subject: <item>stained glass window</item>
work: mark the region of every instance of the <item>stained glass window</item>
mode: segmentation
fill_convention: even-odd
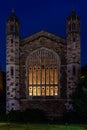
[[[59,75],[58,69],[59,71],[58,66],[58,60],[56,55],[52,52],[48,51],[44,49],[39,49],[41,50],[38,50],[30,55],[29,60],[30,58],[29,65],[29,70],[28,68],[29,72],[28,71],[29,75],[29,96],[57,96],[59,92],[58,89],[59,91],[58,86],[59,88],[58,81],[58,76],[59,78],[58,73]]]

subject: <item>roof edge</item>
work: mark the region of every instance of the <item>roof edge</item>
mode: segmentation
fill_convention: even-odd
[[[66,38],[61,37],[51,33],[44,30],[42,30],[40,31],[35,33],[25,38],[20,40],[21,44],[26,43],[24,42],[29,42],[30,40],[30,42],[36,39],[38,39],[38,37],[45,37],[53,39],[57,40],[55,41],[63,40],[64,43],[66,40]]]

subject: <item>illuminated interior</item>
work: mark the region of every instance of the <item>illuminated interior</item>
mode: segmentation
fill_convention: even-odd
[[[58,83],[58,64],[57,57],[54,53],[44,49],[39,49],[41,50],[38,50],[31,54],[29,58],[29,67],[28,72],[29,70],[29,81],[28,79],[29,86],[29,90],[28,92],[29,96],[57,96],[59,94]]]

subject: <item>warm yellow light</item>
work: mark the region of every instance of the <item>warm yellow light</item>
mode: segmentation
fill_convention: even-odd
[[[41,77],[41,71],[39,67],[37,70],[37,84],[40,84],[41,83],[41,79],[40,81]]]
[[[46,87],[42,86],[42,96],[45,96],[45,88]]]
[[[32,84],[32,68],[29,68],[29,84],[33,85]]]
[[[29,95],[32,96],[32,87],[29,87]]]
[[[33,68],[33,74],[32,72],[33,76],[33,84],[36,84],[36,68]]]
[[[41,96],[41,87],[39,85],[37,88],[37,96]]]
[[[33,87],[33,96],[36,96],[36,87]]]
[[[53,96],[53,86],[51,86],[50,89],[50,96]]]
[[[57,96],[58,94],[58,65],[57,60],[55,56],[52,52],[48,51],[46,51],[43,49],[44,50],[40,50],[31,55],[29,62],[29,81],[28,79],[29,85],[29,96]]]
[[[58,95],[58,86],[55,86],[54,92],[55,96]]]
[[[50,84],[53,84],[53,68],[50,68]]]
[[[46,89],[46,96],[49,96],[49,86],[47,86]]]
[[[42,76],[42,84],[45,84],[45,69],[43,67],[41,72],[42,72],[41,78]]]

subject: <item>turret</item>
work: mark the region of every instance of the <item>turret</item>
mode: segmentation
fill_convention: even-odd
[[[19,21],[15,14],[13,10],[12,11],[11,16],[7,19],[6,26],[6,111],[9,112],[11,110],[19,110],[20,105],[19,104]]]
[[[73,8],[71,13],[67,18],[67,26],[66,30],[67,38],[67,91],[68,89],[67,93],[67,97],[69,98],[74,90],[75,90],[76,86],[78,82],[80,69],[80,20],[78,16],[75,12]]]
[[[6,25],[6,35],[12,35],[10,34],[14,35],[19,36],[19,21],[16,15],[15,14],[13,9],[12,8],[12,12],[10,16],[7,20]]]

